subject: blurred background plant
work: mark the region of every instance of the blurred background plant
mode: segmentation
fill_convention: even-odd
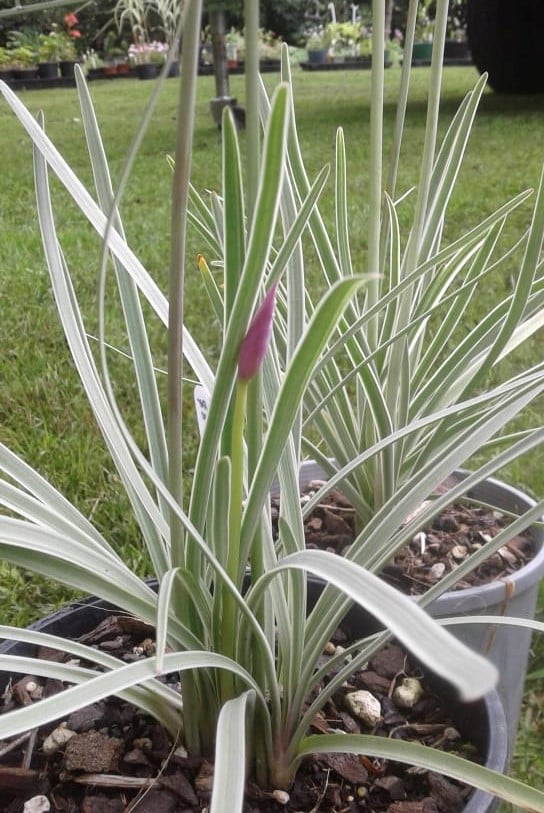
[[[305,46],[308,51],[328,50],[331,43],[331,36],[327,26],[323,25],[315,25],[317,26],[312,26],[306,30]]]
[[[38,60],[37,51],[26,46],[21,45],[16,47],[7,49],[7,54],[8,64],[13,68],[31,68],[36,66]]]
[[[148,63],[161,65],[165,62],[168,55],[169,47],[167,43],[156,41],[147,42],[143,41],[136,43],[131,43],[128,49],[128,54],[129,62],[134,65],[140,65]]]
[[[279,60],[281,53],[282,39],[273,32],[260,28],[259,31],[258,51],[260,60]]]
[[[39,61],[62,61],[75,60],[78,55],[76,43],[81,37],[81,31],[76,27],[78,23],[78,18],[71,12],[64,15],[63,21],[64,25],[62,28],[57,24],[53,22],[51,30],[48,34],[40,34],[38,38],[38,53]]]
[[[426,1],[419,5],[417,14],[414,38],[414,42],[432,42],[434,33],[434,20],[430,15]]]
[[[326,29],[330,40],[330,53],[334,56],[357,56],[359,53],[359,46],[362,39],[370,39],[370,33],[359,24],[352,22],[332,22],[327,25]]]

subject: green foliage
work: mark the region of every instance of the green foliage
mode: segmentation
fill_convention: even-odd
[[[303,26],[305,17],[305,12],[304,3],[294,3],[289,0],[263,0],[260,5],[261,17],[261,23],[265,29],[273,32],[287,42],[292,43],[296,40]]]
[[[66,32],[55,30],[49,34],[39,35],[37,56],[39,61],[44,62],[50,62],[66,60],[75,60],[77,56],[76,46],[74,42]]]
[[[114,13],[114,17],[119,36],[124,34],[130,37],[134,45],[139,46],[154,42],[158,39],[163,40],[170,46],[174,43],[179,27],[183,5],[175,0],[117,0]],[[111,31],[107,38],[113,36]]]
[[[34,49],[24,46],[20,46],[7,49],[8,59],[9,60],[8,64],[15,68],[31,68],[36,66],[37,62],[37,53]]]
[[[117,0],[114,13],[117,26],[120,33],[126,25],[131,34],[134,43],[145,42],[149,41],[149,34],[148,19],[150,8],[150,4],[145,0]]]
[[[38,38],[40,34],[47,34],[53,31],[63,31],[65,27],[64,19],[67,6],[31,12],[21,9],[20,14],[14,13],[0,19],[0,44],[7,44],[13,37],[30,36],[32,40],[32,47],[38,48]],[[91,0],[78,10],[78,29],[81,33],[78,42],[83,50],[94,44],[96,39],[101,37],[103,28],[112,24],[113,4],[112,0]],[[10,9],[14,12],[14,5],[4,0],[0,0],[0,9]]]
[[[39,228],[55,305],[65,342],[114,467],[116,482],[160,585],[157,596],[142,579],[115,536],[115,520],[100,527],[4,445],[0,444],[0,548],[5,561],[102,597],[156,625],[158,651],[146,662],[124,665],[105,653],[51,636],[0,627],[1,636],[58,647],[100,665],[102,672],[30,659],[0,657],[0,668],[62,677],[73,686],[64,693],[2,717],[4,738],[115,692],[153,714],[195,754],[215,746],[217,767],[210,811],[241,810],[246,754],[251,757],[258,782],[286,787],[304,754],[320,750],[383,754],[469,780],[529,808],[544,812],[544,796],[475,765],[422,747],[370,737],[309,736],[310,723],[328,698],[380,644],[373,638],[354,643],[331,683],[317,694],[322,650],[351,602],[362,604],[424,661],[453,682],[467,699],[484,694],[497,678],[490,664],[455,641],[412,601],[393,590],[360,563],[322,552],[305,550],[301,508],[296,485],[302,441],[301,417],[315,409],[315,389],[326,375],[344,374],[331,355],[336,343],[361,358],[361,400],[371,402],[374,369],[383,355],[394,368],[392,346],[405,358],[405,337],[418,328],[395,319],[397,304],[405,311],[409,286],[422,288],[437,264],[470,254],[475,241],[485,242],[502,218],[495,214],[436,259],[439,207],[426,204],[442,197],[442,153],[435,164],[434,123],[431,116],[421,163],[425,203],[416,203],[417,243],[406,279],[397,271],[397,251],[391,251],[390,292],[382,293],[376,270],[383,270],[380,237],[383,36],[379,35],[380,8],[375,7],[373,48],[380,66],[372,80],[367,273],[353,273],[348,233],[347,173],[342,134],[338,134],[333,202],[337,229],[329,234],[319,209],[329,172],[320,159],[310,178],[297,135],[288,58],[284,48],[281,83],[270,95],[254,76],[247,75],[247,166],[243,166],[241,140],[227,108],[222,125],[222,180],[219,192],[201,196],[190,182],[191,156],[199,151],[193,124],[201,5],[188,0],[176,131],[168,280],[146,268],[131,246],[137,226],[121,219],[120,204],[135,153],[132,149],[114,194],[102,136],[81,71],[76,69],[80,110],[92,172],[91,180],[80,150],[67,145],[70,162],[57,152],[42,125],[7,87],[0,86],[3,97],[32,142]],[[482,442],[474,431],[465,433],[463,447],[433,456],[422,473],[389,493],[366,540],[384,554],[400,541],[402,520],[465,454]],[[190,220],[217,256],[217,279],[207,278],[211,310],[218,323],[218,348],[196,341],[184,316],[183,294],[195,286],[183,277],[190,266],[185,234]],[[253,335],[250,326],[266,291],[278,295],[271,340],[256,387],[238,376],[239,349]],[[183,459],[183,367],[209,391],[209,411],[190,473]],[[368,413],[368,459],[380,461],[425,426],[416,413],[407,428],[398,423],[387,436],[377,410]],[[99,277],[98,315],[92,320],[81,306],[89,281],[85,270],[70,260],[74,240],[96,230],[99,240],[90,240]],[[528,283],[540,225],[539,203],[521,288],[508,302],[536,305],[541,294]],[[450,147],[467,136],[480,86],[467,97],[445,142]],[[269,517],[269,489],[277,476],[282,493],[279,541],[273,542]],[[492,423],[531,394],[535,381],[523,381],[520,394],[499,393]],[[306,572],[329,582],[317,606],[306,613]],[[154,177],[137,192],[151,218],[159,200]],[[170,671],[180,671],[184,701],[156,678]],[[144,134],[161,87],[158,83],[135,138],[147,150]],[[313,289],[304,259],[313,242],[320,297]],[[245,29],[249,62],[257,53],[256,19]],[[390,246],[398,246],[394,203],[386,211]],[[336,477],[344,482],[361,459],[352,459]],[[158,370],[166,351],[167,395]],[[386,310],[385,329],[375,330],[382,309]],[[107,300],[121,304],[112,320]],[[422,312],[423,321],[432,315],[432,299]],[[74,221],[64,230],[57,224],[70,215]],[[248,561],[252,583],[243,589]],[[168,263],[161,254],[155,264],[162,270]],[[199,173],[199,188],[211,187]],[[264,130],[258,133],[257,104]],[[436,65],[430,81],[436,92]],[[112,127],[119,131],[119,109]],[[524,515],[516,528],[532,521]]]
[[[0,68],[5,68],[11,65],[9,53],[8,49],[4,47],[0,46]]]

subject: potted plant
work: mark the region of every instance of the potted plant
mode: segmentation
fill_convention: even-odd
[[[102,47],[102,56],[101,63],[102,73],[109,77],[114,77],[120,74],[128,74],[129,70],[129,61],[127,53],[128,48],[126,43],[117,36],[114,31],[109,31],[106,35]]]
[[[366,36],[361,38],[358,44],[358,57],[362,63],[366,67],[370,67],[372,63],[372,40],[371,36]]]
[[[446,64],[464,64],[470,61],[470,54],[468,46],[467,32],[466,5],[462,0],[455,0],[450,3],[450,8],[448,20],[448,25],[444,47],[444,59]]]
[[[212,34],[209,24],[201,31],[201,38],[199,62],[199,67],[204,71],[208,71],[213,65],[213,55]]]
[[[437,163],[431,168],[430,151],[420,193],[430,197],[417,207],[423,226],[423,209],[434,214],[432,220],[425,224],[418,250],[412,241],[419,228],[414,221],[410,247],[401,245],[396,210],[388,200],[388,212],[380,224],[383,234],[395,235],[394,254],[389,258],[376,247],[376,264],[381,276],[366,304],[374,316],[352,310],[342,329],[350,338],[347,344],[338,339],[336,347],[342,358],[341,366],[331,351],[309,399],[307,450],[333,478],[328,488],[340,483],[350,467],[349,493],[358,507],[358,540],[349,555],[377,572],[393,557],[383,541],[383,527],[371,543],[374,518],[387,514],[393,518],[405,483],[423,482],[423,473],[433,462],[433,447],[444,468],[423,499],[436,492],[421,514],[396,531],[396,541],[402,545],[421,533],[426,521],[450,501],[469,490],[474,498],[508,513],[526,515],[519,525],[540,519],[544,507],[516,491],[488,479],[524,451],[525,443],[537,445],[541,440],[538,426],[529,436],[501,435],[512,418],[543,391],[542,367],[527,369],[520,378],[495,375],[494,386],[484,387],[501,361],[524,341],[529,341],[542,321],[540,298],[532,299],[540,282],[537,247],[542,245],[542,188],[537,195],[524,257],[520,260],[515,293],[496,304],[497,310],[461,337],[469,298],[453,290],[452,284],[478,298],[489,299],[485,281],[500,253],[484,254],[494,244],[491,236],[480,245],[477,265],[456,255],[456,273],[442,286],[451,268],[449,260],[434,262],[444,246],[430,222],[444,224],[479,96],[484,88],[480,85],[466,102],[468,107],[458,113],[440,150],[428,143]],[[532,619],[544,563],[541,529],[532,530],[535,557],[526,567],[485,588],[445,594],[429,607],[438,617],[482,613]],[[459,627],[458,634],[476,648],[488,651],[501,669],[501,692],[508,712],[511,748],[515,737],[531,635],[524,630],[473,624]],[[485,558],[490,556],[518,532],[515,526],[481,548],[473,560],[468,559],[422,600],[429,603]],[[456,467],[465,466],[475,454],[490,458],[466,480],[460,479],[449,494],[439,488]],[[348,225],[338,208],[336,222],[345,224],[337,238],[345,250],[343,272],[349,273],[350,257]],[[406,276],[432,266],[433,270],[404,297],[399,295]],[[497,312],[510,313],[507,326],[499,320],[488,330]],[[380,358],[370,377],[363,358]],[[508,407],[500,400],[509,390],[518,401]],[[523,195],[505,206],[505,214],[516,209]],[[341,141],[336,166],[346,166]],[[446,335],[458,350],[450,352],[442,342]],[[469,447],[462,451],[467,426],[471,426]],[[336,178],[340,206],[344,178]],[[442,314],[440,331],[431,313]],[[393,267],[398,267],[399,275],[391,289]],[[448,472],[447,451],[456,459]],[[412,455],[419,443],[424,438],[421,454]],[[427,426],[420,435],[417,425],[420,420]],[[311,442],[313,435],[322,438],[319,446]],[[481,283],[472,276],[477,266]],[[469,245],[464,236],[456,246]],[[386,345],[381,353],[378,335]],[[480,420],[483,432],[474,431]],[[398,351],[397,363],[389,364]],[[349,398],[350,386],[357,397]],[[396,304],[387,304],[390,295]]]
[[[82,67],[88,79],[92,79],[102,75],[104,65],[104,61],[101,57],[93,48],[87,50],[83,53],[82,60]]]
[[[132,43],[129,47],[128,54],[129,62],[134,68],[139,79],[151,79],[157,77],[167,58],[168,52],[168,44],[158,41],[146,42],[142,41],[137,43]]]
[[[22,45],[8,49],[9,61],[13,78],[21,80],[32,79],[37,76],[37,59],[36,52],[29,47]]]
[[[309,65],[321,65],[325,63],[327,59],[328,52],[330,45],[330,38],[328,30],[322,26],[315,26],[308,33],[306,41],[306,45],[308,61]]]
[[[323,552],[305,550],[297,482],[301,439],[300,416],[305,393],[330,342],[367,278],[360,276],[339,280],[329,289],[306,325],[298,285],[285,287],[284,272],[313,213],[328,172],[321,171],[312,189],[297,203],[287,180],[289,142],[296,138],[289,81],[280,84],[271,99],[260,96],[266,122],[257,184],[248,193],[249,241],[245,243],[246,207],[238,136],[230,110],[225,108],[222,132],[224,156],[223,195],[214,212],[225,227],[224,288],[219,287],[202,266],[211,295],[227,316],[218,361],[212,366],[184,326],[182,298],[194,96],[202,3],[189,0],[186,9],[173,184],[174,237],[171,255],[169,302],[129,247],[124,235],[95,118],[80,68],[76,75],[96,188],[91,195],[54,148],[41,125],[5,84],[0,92],[33,141],[40,227],[58,313],[73,360],[128,495],[158,580],[158,592],[138,577],[95,526],[17,456],[0,445],[1,480],[0,550],[4,559],[59,578],[120,608],[124,616],[156,626],[156,639],[146,660],[127,664],[110,654],[58,635],[0,627],[2,637],[59,648],[100,665],[100,670],[18,654],[0,655],[2,671],[51,676],[72,684],[71,689],[2,714],[3,741],[114,694],[150,712],[202,767],[214,755],[213,788],[209,763],[198,779],[211,790],[210,811],[242,811],[246,771],[258,784],[259,802],[288,805],[292,781],[307,755],[342,754],[389,757],[464,780],[485,791],[543,813],[544,794],[451,753],[387,737],[335,733],[320,712],[333,695],[380,646],[374,635],[353,641],[322,668],[322,652],[354,601],[374,614],[385,628],[382,640],[394,633],[421,660],[471,701],[487,693],[497,678],[495,667],[457,641],[418,606],[354,562]],[[47,176],[49,166],[103,238],[102,274],[111,254],[143,412],[145,441],[141,450],[124,423],[107,380],[107,358],[97,365],[56,230]],[[212,395],[184,509],[181,423],[184,357]],[[140,294],[168,331],[168,419],[165,427]],[[273,544],[268,508],[270,484],[277,474],[282,485],[281,544]],[[324,578],[328,584],[314,607],[307,597],[306,571]],[[248,112],[258,114],[259,92],[257,75],[247,75]],[[247,20],[247,44],[253,65],[257,54],[257,20]],[[288,318],[293,342],[286,352],[275,340],[283,318]],[[156,677],[179,672],[183,697]],[[257,115],[248,117],[248,141],[259,134]],[[29,696],[38,688],[26,681],[20,689]],[[282,70],[289,77],[288,55],[284,47]],[[282,236],[278,251],[274,244],[281,218]],[[373,50],[383,58],[383,42]],[[179,748],[174,759],[188,760]]]
[[[386,44],[386,53],[389,58],[386,58],[386,65],[388,61],[393,66],[398,66],[402,64],[403,50],[403,37],[402,33],[399,29],[395,29],[392,33],[391,37]]]
[[[81,31],[77,28],[78,22],[78,18],[74,13],[69,12],[64,15],[63,19],[64,29],[52,32],[56,35],[58,44],[57,51],[57,57],[59,64],[60,73],[62,77],[73,78],[74,74],[74,67],[77,61],[77,55],[76,42],[81,36]]]
[[[519,559],[518,567],[480,584],[466,582],[462,589],[456,588],[455,581],[461,581],[476,564],[469,562],[466,549],[460,548],[465,562],[455,560],[453,568],[447,559],[436,560],[436,566],[443,569],[442,583],[430,578],[424,582],[428,592],[415,590],[410,594],[418,599],[432,616],[446,621],[454,634],[475,651],[485,653],[499,669],[499,693],[506,712],[509,757],[513,755],[517,732],[533,627],[538,628],[534,620],[539,587],[544,571],[544,531],[536,524],[530,531],[532,554]],[[527,511],[536,517],[544,511],[542,501],[539,506],[525,494],[503,482],[488,477],[467,492],[465,503],[493,506],[493,511],[515,516]],[[328,476],[322,467],[311,461],[305,461],[301,466],[299,482],[301,493],[307,494],[309,486],[313,496],[306,506],[306,518],[311,517],[315,504],[327,504],[327,489],[318,490],[318,484]],[[417,579],[420,571],[416,570],[417,551],[413,541],[427,537],[433,539],[434,526],[428,517],[406,527],[405,546],[412,540],[413,572],[398,573],[395,582],[408,584],[412,578]],[[494,556],[500,565],[500,555],[494,553],[502,540],[501,552],[508,556],[508,545],[513,533],[506,531],[491,546],[482,546],[480,557],[484,564]],[[472,522],[475,518],[467,508],[460,506],[458,517],[466,516]],[[328,535],[326,522],[323,526],[323,536],[331,546],[334,536]],[[355,535],[344,539],[343,546],[353,543]],[[458,474],[458,483],[462,483],[467,473]],[[317,543],[316,534],[310,536],[313,546]],[[455,496],[451,495],[442,501],[443,506]],[[436,528],[444,527],[439,515]],[[456,514],[447,512],[445,522]],[[457,478],[448,478],[452,486]],[[425,578],[429,575],[430,563],[426,570]],[[384,571],[391,570],[389,562]],[[483,514],[489,519],[490,511]],[[335,511],[333,503],[329,510]]]
[[[37,57],[38,63],[38,75],[42,78],[56,78],[58,75],[58,57],[57,40],[53,31],[49,34],[40,34],[38,41]]]
[[[122,32],[125,25],[129,24],[132,34],[133,43],[129,46],[128,55],[129,64],[140,79],[156,78],[171,53],[169,75],[176,76],[179,72],[175,58],[179,45],[179,25],[181,10],[180,4],[169,0],[154,0],[150,3],[143,0],[117,0],[114,16],[119,32]],[[154,14],[158,14],[165,40],[152,39],[149,17]]]
[[[493,248],[503,220],[527,198],[523,192],[497,213],[444,246],[442,231],[483,86],[479,83],[458,111],[440,147],[429,134],[414,217],[406,244],[402,243],[398,219],[403,203],[395,207],[391,201],[404,196],[395,189],[394,161],[382,214],[377,203],[369,243],[375,239],[372,265],[379,273],[362,301],[350,309],[305,398],[303,449],[321,468],[301,471],[303,480],[329,478],[305,506],[305,516],[335,488],[343,489],[357,515],[356,533],[350,542],[349,557],[378,573],[450,502],[470,492],[471,497],[521,519],[477,550],[473,558],[463,555],[443,580],[421,599],[437,617],[492,614],[532,619],[544,562],[541,528],[531,529],[534,556],[527,565],[482,588],[449,592],[458,579],[502,547],[523,528],[535,524],[544,511],[544,505],[490,479],[521,454],[542,442],[540,426],[525,434],[502,435],[516,415],[543,392],[544,378],[541,364],[516,374],[497,361],[506,359],[542,325],[541,277],[538,271],[539,247],[542,243],[542,188],[536,197],[532,223],[525,239],[525,254],[516,273],[516,290],[489,308],[488,278],[502,256]],[[500,690],[508,713],[511,748],[515,737],[530,641],[529,631],[484,623],[461,625],[454,631],[479,651],[488,651],[501,670]],[[336,191],[337,254],[317,215],[310,231],[322,263],[323,285],[352,275],[348,206],[345,197],[347,165],[342,133],[338,133]],[[468,304],[481,297],[489,312],[471,329],[466,328]],[[468,466],[476,454],[483,459],[468,478],[455,480],[448,492],[442,485],[457,469]],[[301,199],[307,191],[304,168],[293,153],[293,183]],[[405,491],[411,501],[419,488],[422,511],[404,523],[414,509],[404,507],[400,497]],[[381,177],[375,177],[375,201],[381,201]],[[219,241],[210,248],[214,260],[223,253]],[[287,346],[284,330],[277,336],[279,346]],[[307,292],[308,319],[315,305]],[[391,255],[382,248],[392,239]],[[443,32],[445,18],[436,16]],[[384,521],[392,524],[384,535]],[[493,386],[483,384],[495,376]]]
[[[334,22],[328,24],[326,29],[330,38],[330,53],[332,61],[345,61],[346,58],[358,56],[359,47],[359,43],[362,38],[363,30],[359,24],[351,22]]]
[[[227,67],[231,69],[238,67],[239,62],[244,60],[245,39],[243,34],[232,26],[225,36],[225,47],[226,51]]]
[[[156,12],[160,23],[159,27],[163,34],[165,41],[168,45],[169,53],[171,52],[172,56],[167,76],[171,78],[179,76],[179,31],[182,9],[182,5],[176,0],[154,0],[152,6]]]
[[[39,34],[36,45],[39,75],[45,78],[57,78],[60,69],[61,76],[74,77],[73,67],[77,59],[75,41],[81,37],[81,33],[77,27],[78,19],[73,13],[66,13],[63,19],[64,28],[55,23],[51,26],[51,31],[47,34]]]
[[[434,20],[430,17],[426,2],[418,7],[416,25],[412,53],[412,63],[415,65],[427,65],[431,63],[433,36],[434,36]]]
[[[277,37],[273,32],[259,29],[259,42],[258,51],[260,67],[261,72],[273,69],[279,69],[282,43],[281,37]]]

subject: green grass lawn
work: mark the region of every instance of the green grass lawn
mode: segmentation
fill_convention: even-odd
[[[139,572],[146,573],[146,564],[138,548],[135,529],[126,523],[126,505],[118,495],[117,482],[76,379],[56,320],[34,212],[30,141],[4,105],[0,110],[0,153],[3,157],[0,193],[0,296],[3,316],[0,325],[0,439],[43,473],[103,529],[108,528],[108,539],[120,547]],[[445,233],[448,237],[472,226],[517,192],[536,185],[544,156],[544,96],[504,97],[485,93],[451,207]],[[370,75],[366,72],[340,71],[319,74],[295,71],[294,84],[299,133],[310,175],[334,160],[335,128],[344,127],[349,161],[349,191],[355,268],[364,270],[369,127],[368,115]],[[168,204],[171,176],[166,157],[173,149],[178,82],[172,79],[164,84],[152,125],[146,135],[122,201],[121,212],[130,244],[164,289],[168,258]],[[150,83],[129,79],[90,85],[114,178],[120,172],[141,112],[151,91]],[[96,290],[99,244],[61,189],[53,188],[59,203],[57,222],[68,264],[72,270],[91,332],[96,328]],[[90,180],[75,89],[21,92],[21,97],[33,113],[44,112],[46,129],[81,177]],[[24,623],[67,598],[66,591],[0,564],[0,602],[5,623]],[[221,140],[209,113],[209,99],[214,95],[213,78],[200,78],[194,144],[194,182],[199,190],[219,188]],[[536,735],[544,728],[540,706],[544,649],[537,645],[528,692],[528,705],[516,768],[524,775],[532,764],[534,783],[541,783],[544,760],[538,751]],[[414,70],[398,193],[416,184],[426,111],[427,69]],[[212,354],[218,338],[194,262],[189,261],[186,322],[195,336]],[[472,68],[447,68],[444,74],[441,133],[445,132],[457,106],[478,79]],[[522,488],[538,497],[544,497],[544,469],[541,456],[531,455],[507,472]],[[515,264],[499,269],[491,287],[475,303],[472,318],[477,319],[512,283]],[[386,150],[391,140],[400,72],[394,68],[386,72]],[[111,359],[119,383],[118,396],[132,420],[133,386],[121,359]],[[190,466],[197,438],[188,406],[186,464]],[[512,219],[506,237],[520,233],[530,213],[529,204]],[[542,356],[542,334],[524,349],[524,365]],[[321,206],[326,220],[332,218],[332,184],[330,180]],[[532,406],[527,423],[543,423],[543,402]],[[231,91],[243,105],[243,77],[231,78]],[[109,335],[116,343],[116,302],[108,312]],[[204,249],[194,234],[189,239],[189,259]],[[164,354],[163,339],[157,330],[156,349],[159,364]],[[267,74],[264,81],[271,88],[278,78]]]

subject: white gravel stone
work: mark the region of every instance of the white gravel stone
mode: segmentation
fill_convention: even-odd
[[[430,570],[430,575],[433,580],[437,581],[441,579],[446,569],[445,564],[441,562],[436,562],[438,563],[433,564]]]
[[[379,700],[370,692],[366,690],[359,690],[354,692],[350,692],[345,695],[345,702],[347,707],[352,714],[370,727],[374,727],[381,718],[381,705]]]
[[[393,699],[397,705],[403,708],[412,708],[421,698],[423,694],[423,689],[420,681],[416,678],[410,678],[408,677],[403,679],[399,686],[397,686],[393,693]]]
[[[42,748],[44,754],[51,755],[58,751],[77,733],[69,729],[68,730],[66,723],[62,723],[44,740]]]
[[[452,556],[457,560],[461,560],[467,557],[467,550],[465,546],[461,545],[457,545],[452,548]]]
[[[47,797],[42,795],[38,795],[26,801],[23,808],[23,813],[48,813],[51,809],[50,803]]]
[[[288,793],[283,790],[277,789],[271,792],[271,796],[278,804],[282,805],[286,805],[290,802],[290,797]]]

